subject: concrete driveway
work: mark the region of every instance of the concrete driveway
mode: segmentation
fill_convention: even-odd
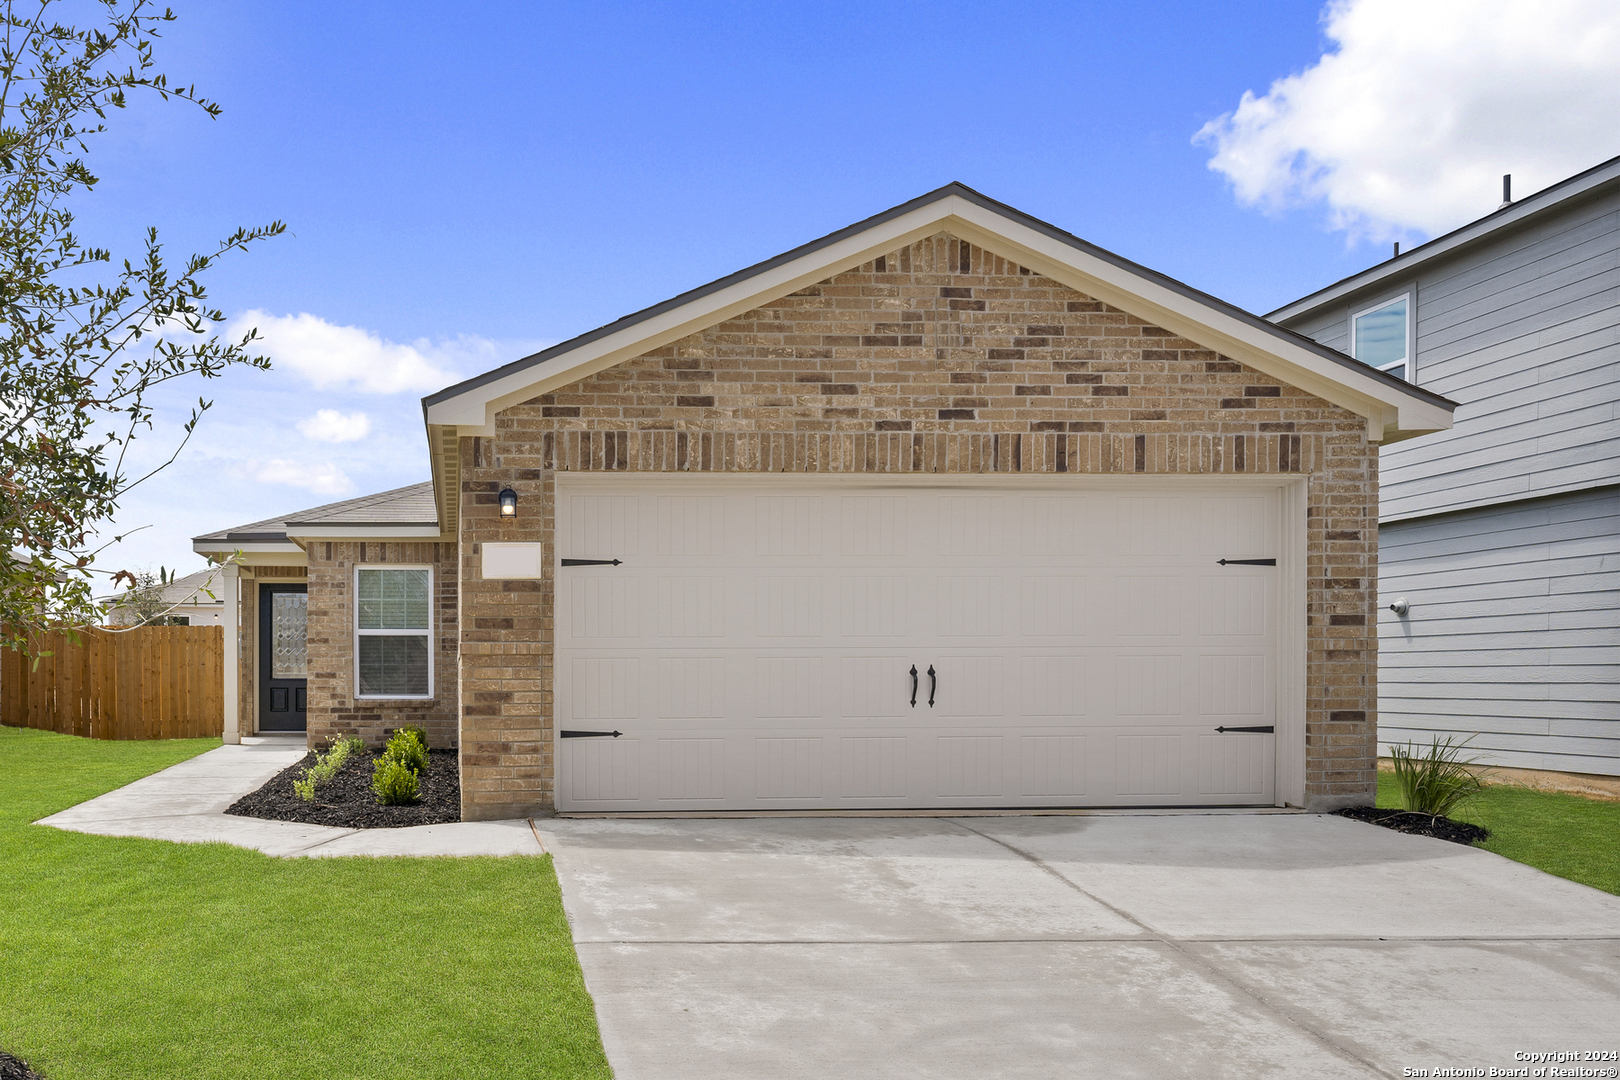
[[[1336,818],[1301,814],[1100,814],[1065,817],[864,818],[689,820],[553,820],[537,824],[555,859],[581,962],[618,1080],[822,1077],[1402,1077],[1408,1069],[1520,1067],[1516,1053],[1620,1049],[1620,899],[1485,853]]]

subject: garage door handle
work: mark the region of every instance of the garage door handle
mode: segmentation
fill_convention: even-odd
[[[937,676],[934,667],[931,665],[927,672],[930,677],[931,682],[930,689],[930,695],[928,703],[931,708],[935,705],[935,694],[937,687]]]
[[[912,681],[912,687],[910,705],[915,708],[918,689],[918,670],[914,664],[909,671]]]
[[[1275,733],[1274,725],[1267,725],[1265,726],[1222,726],[1215,729],[1218,733],[1236,732],[1247,733]]]
[[[561,565],[562,567],[609,565],[616,566],[621,565],[621,560],[562,558]]]
[[[1222,559],[1218,560],[1218,565],[1246,565],[1269,566],[1276,566],[1278,561],[1274,558],[1267,558],[1265,559]]]
[[[623,733],[617,730],[608,731],[569,730],[565,729],[559,731],[559,737],[567,739],[578,738],[604,737],[619,738]]]

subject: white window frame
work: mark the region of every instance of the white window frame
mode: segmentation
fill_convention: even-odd
[[[1376,370],[1385,371],[1397,366],[1405,366],[1404,381],[1416,386],[1415,337],[1415,313],[1416,303],[1415,290],[1408,289],[1397,293],[1386,295],[1376,303],[1352,312],[1349,317],[1349,327],[1350,355],[1357,359],[1356,325],[1359,318],[1378,311],[1404,299],[1406,303],[1405,354],[1403,358],[1380,365]]]
[[[436,652],[434,645],[435,606],[434,601],[434,568],[428,564],[405,564],[380,563],[376,564],[356,564],[352,578],[352,596],[351,617],[353,625],[352,678],[354,700],[379,701],[415,701],[435,699],[435,682]],[[426,571],[428,575],[428,627],[424,630],[375,629],[365,631],[359,627],[359,576],[362,571],[396,571],[413,570]],[[399,636],[419,635],[424,637],[427,645],[428,691],[425,695],[379,694],[364,694],[360,692],[358,667],[359,663],[360,640],[362,636]]]

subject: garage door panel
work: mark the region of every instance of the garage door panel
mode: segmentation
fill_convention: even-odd
[[[1082,654],[1046,654],[1020,657],[1021,672],[1019,690],[1024,718],[1061,718],[1075,719],[1087,716],[1087,698],[1095,688],[1092,678],[1090,657]]]
[[[1003,575],[968,574],[947,574],[934,577],[930,592],[937,621],[934,629],[937,636],[949,639],[973,638],[978,639],[1001,637],[1005,631],[1002,611],[1009,583]]]
[[[694,495],[690,496],[661,496],[656,499],[656,526],[657,549],[658,555],[691,558],[724,556],[727,552],[728,525],[726,499],[717,495]]]
[[[569,789],[574,799],[585,805],[606,803],[633,804],[640,800],[642,772],[640,757],[640,740],[632,738],[572,740],[564,757],[567,763],[564,767]]]
[[[932,795],[941,799],[989,799],[1004,796],[1006,787],[1003,760],[1003,737],[998,735],[948,735],[935,738],[936,772]]]
[[[726,635],[726,605],[727,579],[717,575],[658,576],[654,584],[658,598],[657,609],[656,635],[661,638],[697,639],[720,638]]]
[[[573,659],[569,665],[569,680],[565,714],[575,720],[596,721],[629,721],[639,718],[642,683],[642,666],[638,657],[588,657]]]
[[[560,810],[1230,804],[1270,802],[1276,768],[1272,735],[1215,732],[1215,727],[1275,723],[1277,567],[1215,565],[1215,558],[1275,558],[1275,496],[1203,497],[1185,487],[1142,494],[1092,490],[989,493],[963,488],[866,484],[853,492],[830,479],[780,485],[704,477],[675,482],[626,477],[568,477],[560,485],[613,487],[612,499],[565,489],[556,503],[560,519],[583,513],[586,524],[559,519],[557,557],[624,558],[622,566],[557,567],[557,726],[625,732],[622,737],[560,739],[556,751]],[[929,707],[931,665],[938,683]]]
[[[754,612],[754,635],[761,638],[818,638],[823,635],[828,597],[825,577],[796,574],[761,574],[751,580],[755,599]]]
[[[756,796],[763,800],[820,800],[824,794],[823,738],[817,737],[779,737],[754,739]]]
[[[1178,653],[1127,654],[1113,656],[1114,680],[1114,712],[1116,716],[1154,718],[1178,717],[1182,714],[1184,667],[1184,657]]]
[[[908,776],[910,768],[907,737],[894,735],[870,736],[846,736],[839,739],[840,763],[840,796],[846,800],[905,800],[908,796]]]
[[[1183,575],[1127,573],[1116,576],[1111,582],[1114,635],[1120,639],[1182,637],[1187,629],[1183,608],[1188,583]]]
[[[1020,738],[1021,760],[1021,784],[1018,792],[1027,799],[1079,799],[1087,795],[1088,785],[1087,736],[1067,735],[1027,735]]]
[[[897,495],[843,496],[839,501],[840,513],[840,554],[847,557],[886,559],[902,558],[912,554],[910,518],[913,511],[909,497]]]
[[[851,720],[899,718],[915,712],[915,706],[911,705],[911,677],[909,672],[914,663],[904,654],[893,653],[879,656],[860,656],[840,655],[836,659],[841,700],[840,717]],[[925,678],[919,669],[919,686],[926,686]],[[919,700],[926,701],[926,690],[922,689]]]
[[[839,628],[844,638],[893,639],[905,638],[915,619],[913,581],[904,575],[849,575],[839,579]]]
[[[821,719],[828,713],[823,699],[829,688],[826,672],[827,659],[820,655],[803,656],[767,656],[754,658],[751,685],[756,688],[755,712],[762,719]]]
[[[823,554],[823,529],[825,521],[825,499],[820,496],[788,496],[763,495],[754,497],[755,539],[754,550],[756,555],[772,558],[817,558]]]
[[[719,737],[704,738],[662,738],[657,740],[657,755],[658,795],[661,800],[676,801],[722,801],[726,798],[727,760],[727,740]]]
[[[1130,734],[1114,736],[1115,795],[1131,797],[1167,797],[1180,795],[1184,789],[1182,770],[1182,734]]]
[[[1008,549],[1003,536],[1006,520],[1005,498],[1000,496],[974,495],[939,495],[936,500],[936,525],[933,535],[935,555],[949,558],[978,557],[1002,557]]]
[[[1082,574],[1025,573],[1018,579],[1019,603],[1014,621],[1017,633],[1025,639],[1046,639],[1051,642],[1084,639],[1090,636],[1104,606],[1099,597],[1107,585]]]
[[[1207,734],[1199,736],[1199,765],[1198,792],[1202,795],[1226,797],[1264,795],[1267,779],[1272,770],[1267,753],[1268,740],[1259,734],[1233,733],[1229,734]]]

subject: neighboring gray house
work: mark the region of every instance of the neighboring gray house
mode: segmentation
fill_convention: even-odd
[[[1489,764],[1620,776],[1620,351],[1620,158],[1614,159],[1271,313],[1269,319],[1458,402],[1454,429],[1380,450],[1379,747],[1410,740],[1426,745],[1433,735],[1475,736],[1469,748]],[[1402,597],[1409,607],[1403,616],[1389,607]]]
[[[226,609],[221,571],[218,567],[210,567],[170,582],[162,588],[162,606],[171,625],[220,625]],[[113,604],[108,613],[109,625],[126,626],[138,623],[141,617],[124,604],[128,597],[128,592],[105,598]]]

